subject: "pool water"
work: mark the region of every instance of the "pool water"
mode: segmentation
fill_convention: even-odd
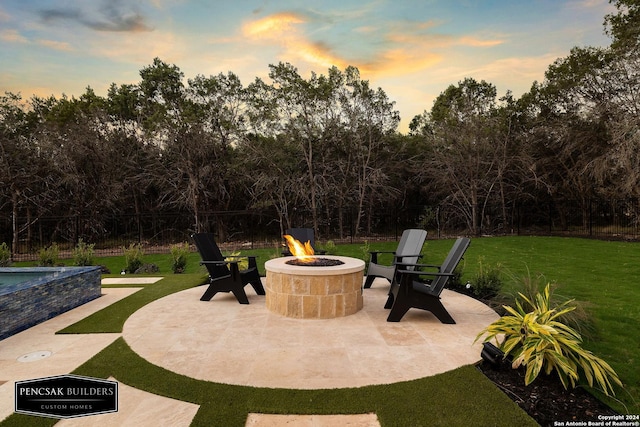
[[[2,272],[0,275],[0,287],[14,285],[24,282],[30,281],[35,279],[42,278],[53,275],[55,273],[45,272]]]

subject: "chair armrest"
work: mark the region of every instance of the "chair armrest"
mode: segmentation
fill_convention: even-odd
[[[422,258],[424,256],[421,254],[410,254],[408,255],[396,255],[394,256],[395,260],[394,259],[394,264],[402,264],[401,260],[403,259],[401,258],[412,257]],[[410,264],[406,264],[404,265],[408,265]]]
[[[426,294],[434,296],[439,296],[445,284],[444,282],[439,280],[442,277],[445,282],[455,274],[451,273],[430,272],[410,270],[399,270],[398,279],[398,285],[402,292],[416,292],[420,294]],[[428,279],[424,277],[424,281],[419,278],[416,280],[411,276],[428,276],[432,277]]]
[[[242,259],[240,258],[245,258],[252,259],[250,258],[256,259],[257,257],[258,256],[250,255],[225,255],[224,254],[225,258],[229,258],[234,259],[232,258],[237,258]]]
[[[395,256],[395,251],[369,251],[370,255],[370,262],[376,264],[378,263],[378,258],[377,260],[378,254],[394,254]]]
[[[218,266],[229,265],[230,267],[230,271],[234,279],[240,274],[239,265],[239,261],[237,260],[226,260],[222,261],[201,261],[200,264],[203,265],[209,264]]]
[[[209,264],[223,266],[221,265],[233,264],[237,264],[240,262],[237,260],[225,260],[223,261],[201,261],[200,264],[203,265]]]
[[[440,270],[441,266],[439,265],[426,264],[416,263],[397,263],[398,268],[402,268],[403,266],[419,268],[435,268],[439,270]]]
[[[447,276],[450,277],[455,276],[455,273],[451,273],[431,272],[426,271],[406,270],[398,270],[398,273],[405,274],[410,274],[419,276],[422,275],[437,277]]]

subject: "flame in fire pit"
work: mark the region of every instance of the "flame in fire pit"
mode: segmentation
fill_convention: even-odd
[[[282,236],[287,240],[287,243],[290,253],[302,262],[312,262],[314,258],[314,250],[311,245],[309,240],[303,244],[299,241],[289,235]]]
[[[322,267],[326,267],[340,265],[344,264],[344,262],[340,260],[327,258],[319,258],[314,255],[314,250],[309,241],[308,241],[303,244],[288,234],[283,236],[287,241],[287,243],[290,253],[296,258],[285,262],[290,265]]]

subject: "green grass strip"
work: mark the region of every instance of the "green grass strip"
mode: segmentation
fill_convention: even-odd
[[[421,379],[393,384],[340,389],[304,390],[261,388],[221,384],[189,378],[154,365],[139,356],[120,338],[73,372],[73,374],[104,378],[112,376],[122,383],[155,394],[201,405],[191,426],[244,426],[249,412],[280,414],[347,414],[376,413],[382,426],[440,426],[477,425],[532,426],[537,425],[529,416],[500,391],[473,366],[465,366],[447,373]],[[211,369],[224,369],[224,366],[212,366]]]
[[[63,329],[56,333],[63,334],[104,333],[121,333],[126,320],[136,311],[145,305],[155,300],[176,292],[200,285],[206,282],[206,276],[199,274],[185,274],[183,275],[169,275],[154,284],[146,285],[139,291]]]

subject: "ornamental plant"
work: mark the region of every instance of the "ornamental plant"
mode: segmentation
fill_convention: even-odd
[[[11,266],[12,262],[11,257],[11,251],[8,246],[4,241],[0,245],[0,267],[7,267]]]
[[[551,302],[550,286],[548,283],[543,292],[539,292],[531,299],[520,293],[515,302],[516,307],[503,306],[507,313],[478,334],[476,341],[485,335],[484,341],[497,340],[498,336],[505,336],[499,347],[503,352],[505,357],[511,355],[513,359],[512,366],[515,370],[521,366],[526,367],[525,378],[525,386],[534,381],[543,369],[548,374],[556,372],[565,389],[570,385],[573,389],[582,375],[591,388],[595,385],[608,396],[615,395],[612,382],[622,386],[617,374],[609,364],[589,351],[582,348],[582,338],[577,331],[563,322],[562,317],[576,308],[570,304],[575,300],[568,300],[553,308]]]
[[[49,247],[43,248],[39,251],[39,261],[38,265],[44,267],[50,267],[54,266],[58,263],[59,257],[59,249],[56,243],[52,243]]]
[[[172,270],[174,274],[183,273],[186,267],[187,263],[187,257],[189,253],[189,244],[185,242],[186,243],[171,245],[171,252]]]
[[[327,255],[336,255],[337,253],[337,247],[333,240],[329,240],[323,245],[325,246],[321,246],[324,251],[325,251]]]
[[[126,266],[125,271],[129,273],[135,273],[143,264],[144,252],[140,244],[136,244],[132,243],[129,247],[122,247],[125,259]]]
[[[490,299],[496,297],[502,291],[502,284],[501,273],[502,267],[499,263],[494,265],[485,263],[483,257],[479,257],[478,263],[479,267],[478,271],[472,281],[472,286],[471,291],[476,298],[483,299]]]
[[[88,244],[80,238],[76,246],[73,250],[73,255],[74,265],[79,266],[89,266],[93,265],[94,261],[94,250],[95,244]]]
[[[365,262],[365,270],[368,269],[369,263],[371,257],[370,250],[371,250],[369,242],[366,239],[363,244],[360,248],[362,252],[362,258]]]
[[[242,271],[243,270],[248,269],[248,258],[242,256],[240,251],[236,251],[238,252],[234,252],[225,258],[225,261],[238,261],[238,269]]]

